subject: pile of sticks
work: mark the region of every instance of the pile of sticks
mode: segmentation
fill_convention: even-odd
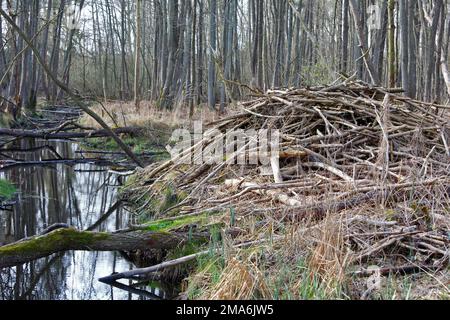
[[[262,237],[254,232],[258,226],[271,224],[277,234],[277,226],[285,222],[318,221],[331,214],[348,217],[338,223],[345,222],[346,243],[353,254],[352,263],[382,259],[389,255],[405,255],[424,266],[443,267],[449,263],[450,191],[450,128],[449,107],[406,98],[400,91],[370,86],[362,82],[345,82],[333,86],[284,90],[272,90],[249,101],[240,103],[241,112],[209,125],[209,129],[217,129],[223,132],[230,129],[274,129],[280,131],[281,145],[279,168],[273,165],[267,176],[267,169],[255,165],[239,166],[226,161],[222,164],[190,166],[171,161],[147,168],[141,182],[139,197],[144,193],[152,198],[157,197],[162,183],[188,195],[184,201],[165,211],[159,212],[158,216],[193,215],[207,212],[231,214],[230,222],[237,238],[248,242]],[[205,147],[212,142],[206,137],[199,145]],[[257,223],[256,227],[245,224],[250,218]],[[283,232],[280,226],[278,235]]]

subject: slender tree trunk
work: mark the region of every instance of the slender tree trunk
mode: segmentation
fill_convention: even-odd
[[[177,60],[178,34],[178,0],[168,0],[169,6],[168,5],[169,12],[169,21],[168,25],[169,29],[168,36],[169,34],[169,39],[168,44],[169,52],[166,81],[164,85],[162,106],[165,108],[171,108],[173,104],[173,92],[170,91],[173,85],[174,76],[176,68]]]
[[[141,37],[142,21],[141,17],[142,5],[142,0],[136,0],[136,23],[135,56],[135,66],[134,89],[134,100],[136,111],[140,113],[140,73],[141,41]]]
[[[209,0],[210,9],[209,7],[210,12],[209,15],[210,19],[209,28],[209,57],[208,80],[208,104],[210,109],[215,110],[216,100],[215,88],[216,80],[216,71],[215,58],[217,47],[217,0]]]
[[[443,0],[436,0],[434,5],[432,14],[433,14],[428,45],[428,49],[426,57],[427,57],[428,61],[426,72],[425,93],[425,98],[428,102],[432,100],[432,93],[433,75],[435,70],[434,65],[435,67],[436,55],[436,40],[439,22],[442,9],[443,5]]]
[[[389,0],[388,5],[389,25],[388,48],[388,59],[389,81],[389,87],[393,89],[396,85],[396,69],[395,38],[395,18],[394,14],[395,6],[395,0]]]
[[[350,0],[350,6],[353,17],[354,17],[355,25],[359,42],[360,51],[361,51],[365,65],[370,77],[372,84],[379,84],[380,80],[379,76],[377,71],[373,65],[370,58],[368,57],[369,53],[366,41],[365,27],[361,18],[361,15],[356,0]],[[394,0],[389,0],[392,1]]]
[[[199,19],[198,24],[198,38],[197,36],[198,41],[197,48],[198,52],[197,65],[198,63],[196,82],[196,91],[197,103],[199,106],[202,101],[203,91],[203,81],[204,59],[204,46],[203,48],[204,38],[203,34],[204,32],[204,0],[194,0],[198,2],[199,11],[198,18]]]
[[[275,88],[280,87],[282,83],[282,79],[284,62],[285,56],[284,58],[285,50],[285,24],[286,4],[283,0],[276,5],[276,11],[277,37],[276,54],[275,63],[275,67],[272,85]]]
[[[401,42],[401,66],[402,82],[402,86],[407,96],[411,97],[412,95],[410,87],[410,77],[409,70],[410,72],[409,63],[409,48],[410,48],[409,44],[410,30],[408,30],[409,26],[410,26],[408,16],[408,7],[407,0],[399,0],[399,12],[400,20]]]
[[[417,41],[416,20],[417,0],[407,0],[408,10],[408,23],[409,37],[408,46],[409,44],[408,53],[409,57],[408,60],[409,72],[408,70],[409,78],[409,95],[412,99],[417,97],[417,55]]]
[[[343,0],[342,9],[342,37],[341,66],[341,71],[345,74],[347,73],[348,65],[348,60],[349,52],[348,54],[349,30],[349,0]]]
[[[448,66],[448,61],[450,41],[449,42],[450,34],[450,18],[446,14],[445,25],[446,25],[445,30],[445,40],[442,45],[441,52],[441,60],[440,62],[441,70],[446,87],[448,98],[450,98],[450,74]]]

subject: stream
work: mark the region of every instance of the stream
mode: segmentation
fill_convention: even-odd
[[[57,223],[64,223],[80,230],[84,230],[95,224],[117,201],[118,188],[123,183],[124,177],[109,172],[109,167],[93,163],[66,164],[16,166],[0,169],[0,178],[7,179],[15,185],[18,190],[16,201],[6,210],[0,211],[0,245],[12,243],[25,238],[39,234],[48,227]],[[134,269],[134,265],[117,252],[68,252],[45,258],[17,267],[0,270],[0,300],[130,300],[159,298],[170,299],[175,296],[173,289],[161,283],[145,284],[135,287],[151,294],[136,294],[100,283],[98,278],[118,272]],[[44,159],[55,159],[56,154],[65,159],[80,158],[81,147],[78,143],[69,141],[54,141],[50,142],[31,139],[24,139],[14,144],[15,149],[32,151],[22,151],[7,155],[29,162],[35,162]],[[127,227],[132,215],[124,208],[120,207],[104,222],[95,230],[100,231],[112,231]]]

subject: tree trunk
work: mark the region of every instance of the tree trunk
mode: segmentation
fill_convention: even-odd
[[[176,68],[177,63],[178,39],[179,41],[178,32],[178,0],[168,0],[169,5],[168,8],[169,12],[168,33],[169,37],[168,42],[168,47],[169,51],[167,71],[166,80],[164,86],[163,94],[162,99],[162,106],[165,108],[171,108],[173,105],[173,98],[174,100],[173,92],[171,90],[173,86],[174,76]]]
[[[210,23],[209,30],[210,40],[209,47],[209,56],[208,79],[208,105],[211,110],[215,110],[216,100],[215,88],[216,80],[216,71],[215,58],[217,47],[217,0],[210,0]]]
[[[395,18],[394,14],[395,6],[395,0],[389,0],[388,7],[389,22],[388,51],[388,59],[389,81],[389,87],[393,89],[396,85],[396,65],[395,60],[396,62],[395,49]]]
[[[408,30],[409,26],[408,7],[407,0],[399,0],[400,32],[401,30],[401,66],[402,82],[402,86],[405,91],[406,95],[410,97],[412,96],[410,85],[410,81],[409,54],[409,36],[413,30]]]
[[[363,24],[356,0],[350,0],[350,6],[353,17],[355,22],[355,26],[357,30],[357,34],[359,41],[359,45],[363,58],[365,65],[370,77],[373,84],[379,84],[380,80],[378,73],[368,56],[369,54],[366,41],[365,28]]]
[[[141,31],[142,25],[141,16],[142,0],[136,0],[136,27],[135,60],[135,66],[134,89],[134,99],[136,111],[140,113],[140,94],[139,90],[140,86],[139,87],[140,77],[140,62],[141,40]]]
[[[285,22],[286,6],[284,1],[280,1],[276,6],[276,10],[277,16],[276,15],[277,33],[277,40],[275,62],[275,67],[272,85],[275,88],[281,86],[282,82],[283,69],[285,57],[284,58],[285,50]]]
[[[409,40],[408,44],[409,46],[408,51],[409,57],[408,61],[409,63],[409,72],[408,70],[409,78],[409,96],[413,99],[417,97],[417,60],[418,56],[417,51],[417,42],[416,38],[418,38],[416,28],[416,20],[417,0],[407,0],[408,8],[408,20]]]
[[[432,100],[432,88],[434,69],[437,54],[435,48],[436,50],[436,40],[439,22],[443,4],[443,0],[436,0],[434,5],[432,14],[433,14],[428,45],[427,55],[428,63],[426,71],[425,94],[425,98],[428,102]]]
[[[342,40],[341,61],[341,71],[345,74],[347,73],[348,65],[348,52],[349,30],[349,0],[343,0],[342,9]]]
[[[441,70],[446,87],[448,97],[450,97],[450,74],[448,66],[448,62],[447,60],[449,51],[448,50],[449,46],[450,28],[450,20],[447,16],[446,23],[446,32],[444,33],[446,36],[446,40],[442,45],[440,49],[441,51],[441,58],[440,62]]]
[[[198,51],[197,66],[198,64],[195,89],[196,91],[195,93],[197,100],[196,99],[198,106],[202,102],[203,90],[203,78],[204,58],[203,60],[204,55],[204,51],[203,47],[204,37],[203,33],[204,31],[204,5],[203,0],[195,0],[198,4],[199,9],[198,20],[198,24],[197,49]],[[192,71],[195,72],[195,70]]]

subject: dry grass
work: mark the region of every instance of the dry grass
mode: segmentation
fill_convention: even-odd
[[[316,241],[316,245],[312,250],[308,265],[310,274],[310,277],[318,276],[322,286],[326,295],[331,297],[335,296],[339,296],[342,287],[346,281],[346,273],[351,254],[345,244],[344,236],[346,233],[345,226],[342,220],[342,216],[333,215],[329,215],[325,220],[319,233],[320,237]]]
[[[265,278],[256,265],[248,261],[245,263],[233,257],[228,260],[227,266],[223,271],[221,279],[214,287],[210,288],[203,298],[207,298],[211,300],[254,300],[263,299],[267,300],[272,298],[269,288],[265,282]]]
[[[142,101],[140,112],[137,113],[133,102],[110,101],[104,105],[97,104],[92,107],[110,126],[117,127],[115,126],[124,127],[131,126],[146,127],[149,122],[163,123],[170,127],[187,127],[194,121],[202,121],[205,123],[214,121],[220,118],[218,114],[205,106],[200,106],[195,109],[194,115],[191,120],[189,107],[185,106],[179,106],[173,111],[159,109],[153,102],[147,101]],[[92,119],[85,115],[82,123],[91,127],[98,127],[98,124]],[[232,108],[226,112],[233,113]]]

